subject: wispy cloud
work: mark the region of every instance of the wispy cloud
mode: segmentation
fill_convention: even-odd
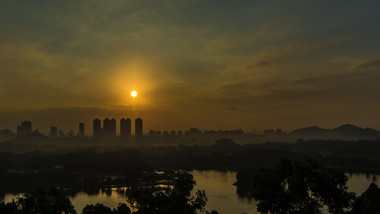
[[[375,69],[380,69],[380,60],[371,60],[373,61],[368,61],[364,63],[357,65],[356,68],[360,70]]]

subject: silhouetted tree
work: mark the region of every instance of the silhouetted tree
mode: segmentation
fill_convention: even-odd
[[[196,193],[196,197],[191,197],[191,191],[195,184],[191,174],[183,173],[182,174],[178,174],[178,178],[176,179],[176,183],[175,188],[164,191],[157,191],[146,189],[136,189],[131,191],[128,196],[129,203],[131,204],[132,208],[138,210],[134,213],[138,214],[153,213],[159,214],[169,213],[175,213],[192,214],[197,213],[197,211],[203,212],[207,201],[205,191],[198,190]]]
[[[94,205],[88,205],[82,209],[82,214],[111,214],[113,213],[111,209],[111,208],[108,207],[100,203],[98,203]]]
[[[251,177],[244,179],[250,182],[244,186],[248,189],[248,194],[252,195],[258,202],[258,206],[257,211],[264,213],[306,213],[310,214],[317,213],[322,213],[323,206],[327,207],[329,213],[339,214],[344,212],[346,208],[349,208],[354,198],[354,193],[347,192],[348,187],[346,185],[348,178],[342,173],[327,169],[322,167],[315,161],[295,162],[288,160],[282,160],[275,169],[263,169],[251,174],[245,174]],[[245,175],[239,174],[237,183],[239,186],[239,176],[242,177]]]
[[[380,214],[380,189],[376,184],[372,183],[371,183],[367,190],[359,197],[355,200],[351,213],[354,214]]]
[[[46,193],[43,189],[38,189],[35,193],[27,194],[23,197],[18,200],[18,206],[20,206],[23,213],[47,213],[45,214],[52,213],[59,213],[72,214],[77,213],[72,205],[70,200],[64,193],[64,192],[58,189],[53,189]]]
[[[7,203],[3,203],[5,202],[0,203],[0,213],[5,214],[18,214],[22,212],[18,209],[17,204],[17,203],[13,201],[14,202]]]
[[[125,204],[124,203],[120,203],[117,208],[113,210],[113,213],[116,214],[130,214],[131,212],[130,208]]]
[[[62,190],[54,189],[50,190],[47,194],[43,189],[38,189],[37,191],[30,194],[26,194],[25,196],[20,198],[16,201],[11,201],[13,202],[7,204],[3,203],[0,204],[0,213],[19,214],[32,214],[36,213],[43,214],[75,214],[77,213],[71,203],[69,199]]]

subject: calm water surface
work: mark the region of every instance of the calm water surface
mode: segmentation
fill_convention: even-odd
[[[236,172],[230,171],[225,172],[213,170],[207,170],[201,171],[199,170],[189,171],[194,177],[196,184],[194,191],[198,189],[205,190],[208,200],[206,209],[211,210],[216,210],[221,214],[240,213],[255,213],[256,207],[255,201],[239,197],[236,193],[236,187],[232,185],[236,179]],[[102,192],[96,195],[88,195],[85,193],[79,193],[73,197],[70,198],[76,210],[80,213],[87,204],[91,204],[102,203],[113,208],[117,207],[118,203],[126,203],[126,198],[123,194],[119,194],[115,188],[108,196],[106,193]],[[380,180],[378,176],[362,174],[351,174],[348,182],[349,190],[354,192],[359,195],[365,191],[368,188],[369,184],[373,182],[380,186]],[[5,202],[9,202],[13,199],[17,197],[17,195],[7,194],[4,199]]]

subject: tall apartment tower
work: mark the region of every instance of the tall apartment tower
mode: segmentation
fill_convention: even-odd
[[[104,136],[111,137],[115,137],[116,135],[116,120],[114,118],[110,119],[107,118],[103,120],[103,127],[104,125],[103,130]]]
[[[143,136],[143,120],[141,118],[137,118],[136,120],[135,118],[135,136],[139,137],[142,136]]]
[[[93,120],[93,135],[94,137],[98,137],[101,136],[101,130],[102,132],[101,125],[101,121],[97,118]]]
[[[32,125],[31,121],[23,121],[20,126],[17,126],[17,135],[21,136],[23,135],[30,134],[32,131]]]
[[[56,126],[52,126],[51,128],[50,126],[50,136],[53,137],[57,137],[58,131],[57,132],[57,127]]]
[[[80,137],[84,137],[84,123],[79,123],[79,132],[78,136]]]
[[[127,137],[131,136],[131,122],[130,118],[124,119],[126,118],[122,118],[120,121],[120,136],[123,137]]]

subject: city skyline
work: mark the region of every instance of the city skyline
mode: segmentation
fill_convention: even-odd
[[[371,127],[362,127],[352,124],[342,124],[339,126],[332,128],[321,127],[315,126],[301,127],[291,130],[284,130],[281,128],[272,128],[259,131],[250,132],[242,129],[207,129],[189,128],[185,130],[177,129],[168,130],[154,129],[145,130],[143,127],[143,120],[140,118],[136,118],[133,126],[130,118],[121,118],[118,124],[115,118],[105,118],[102,120],[95,118],[92,122],[92,126],[87,129],[85,123],[79,122],[77,131],[71,130],[64,130],[56,126],[50,126],[50,132],[46,133],[39,131],[39,128],[32,125],[32,121],[23,121],[16,127],[18,131],[14,132],[8,128],[0,129],[2,136],[6,138],[8,137],[25,136],[33,133],[37,133],[52,137],[76,137],[113,138],[118,137],[122,138],[148,136],[177,136],[186,135],[190,136],[199,135],[207,135],[234,136],[246,134],[253,136],[283,136],[295,134],[299,134],[303,135],[326,134],[331,137],[350,135],[374,138],[380,134],[380,130],[375,129]],[[92,130],[91,132],[86,130]]]
[[[366,2],[350,1],[304,1],[298,0],[289,2],[267,1],[190,1],[115,1],[111,3],[95,0],[90,3],[78,1],[25,1],[21,3],[7,0],[1,2],[0,37],[0,129],[16,126],[20,121],[31,120],[46,133],[52,124],[67,129],[72,129],[72,121],[80,121],[89,124],[93,118],[143,117],[147,119],[146,129],[168,130],[195,127],[202,129],[234,129],[241,128],[248,131],[280,127],[285,130],[314,125],[331,128],[343,124],[355,124],[359,126],[380,129],[380,41],[379,19],[380,2],[371,0]],[[138,94],[134,99],[130,94],[133,90]]]
[[[71,129],[65,130],[59,127],[55,126],[50,126],[49,132],[41,132],[37,126],[33,128],[32,121],[27,120],[22,122],[16,128],[17,131],[13,133],[11,128],[0,129],[0,131],[11,131],[14,135],[21,136],[27,135],[33,132],[41,133],[51,137],[83,137],[87,136],[96,137],[117,137],[145,136],[143,135],[152,136],[160,136],[162,131],[162,136],[177,135],[182,135],[187,132],[194,134],[202,132],[197,128],[188,128],[188,131],[180,130],[158,130],[156,129],[144,130],[143,125],[143,119],[139,117],[135,119],[134,127],[132,126],[132,122],[130,118],[121,118],[119,121],[119,127],[115,118],[105,118],[102,120],[96,117],[92,122],[92,127],[89,123],[86,127],[86,124],[82,122],[79,122],[77,131]],[[234,130],[219,130],[212,129],[201,131],[207,133],[213,131],[237,131],[240,133],[244,133],[242,129]],[[266,133],[269,130],[265,130]],[[157,133],[161,133],[157,135]]]

